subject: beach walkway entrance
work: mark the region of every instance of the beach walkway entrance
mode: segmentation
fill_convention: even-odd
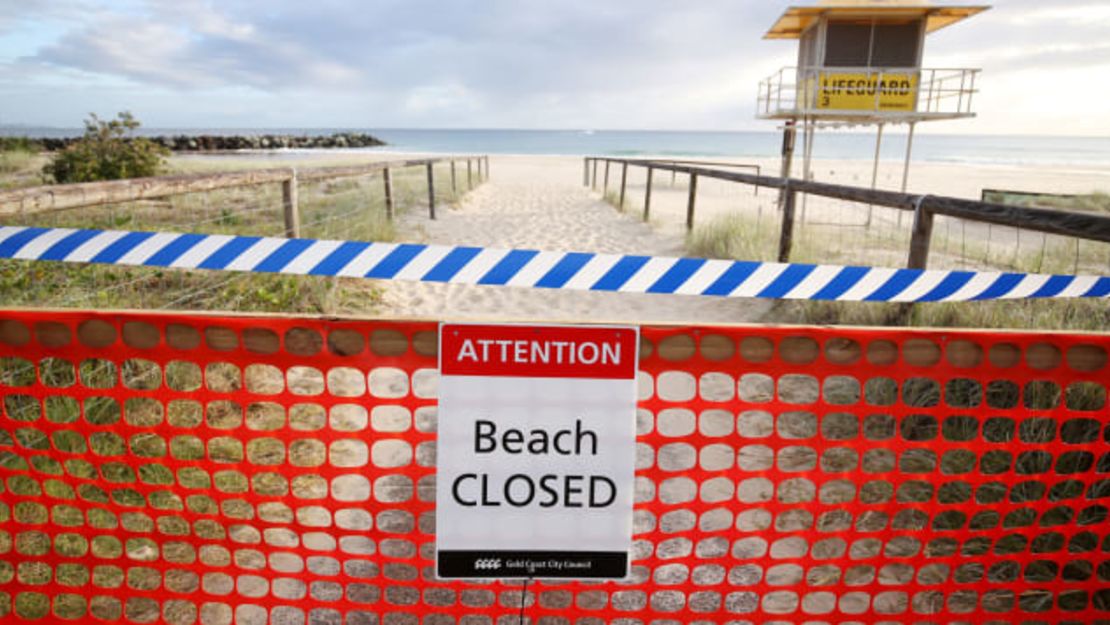
[[[468,195],[457,208],[440,210],[434,222],[419,212],[410,213],[398,224],[400,241],[451,245],[665,256],[685,256],[681,235],[660,233],[633,214],[622,214],[582,186],[580,161],[556,157],[491,159],[491,179]],[[650,294],[608,293],[423,283],[390,282],[384,285],[384,304],[379,313],[395,317],[528,320],[550,319],[638,322],[708,322],[725,323],[754,322],[762,319],[772,305],[767,301]]]

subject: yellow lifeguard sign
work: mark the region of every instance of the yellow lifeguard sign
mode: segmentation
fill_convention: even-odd
[[[918,77],[915,73],[896,74],[888,73],[882,76],[865,73],[820,72],[817,78],[816,107],[823,110],[864,110],[871,109],[879,111],[913,111],[916,105]]]

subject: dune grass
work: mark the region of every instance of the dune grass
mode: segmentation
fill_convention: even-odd
[[[1084,212],[1090,212],[1105,213],[1110,212],[1110,193],[1096,190],[1085,194],[1058,196],[1041,196],[1034,194],[1027,194],[1020,192],[989,192],[984,195],[988,201],[1018,206],[1029,207],[1054,208]]]
[[[604,193],[603,197],[603,201],[609,204],[621,212],[626,208],[620,205],[620,196],[619,191],[609,190]],[[627,196],[626,199],[626,205],[627,203]]]
[[[7,190],[35,186],[43,184],[42,166],[48,161],[47,157],[32,151],[21,149],[0,149],[0,190]]]
[[[22,151],[4,151],[0,153],[0,175],[9,175],[29,168],[35,159],[33,154]]]
[[[777,256],[778,244],[778,230],[769,224],[764,225],[739,214],[729,214],[714,219],[703,225],[697,227],[687,235],[686,248],[693,256],[716,259],[757,260],[771,260]]]
[[[908,316],[903,316],[904,304],[868,302],[786,301],[778,302],[770,317],[777,321],[790,324],[876,326],[906,325],[911,327],[1048,330],[1087,332],[1105,332],[1110,326],[1110,306],[1103,300],[1068,299],[1064,300],[1043,299],[1010,301],[927,303],[914,304],[910,307]]]
[[[1110,213],[1110,193],[1097,191],[1091,193],[1078,195],[1071,199],[1051,198],[1043,202],[1046,207],[1058,208],[1088,212]]]

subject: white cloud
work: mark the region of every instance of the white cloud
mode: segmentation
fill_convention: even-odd
[[[478,97],[463,85],[458,83],[439,84],[416,87],[410,91],[404,101],[404,106],[408,111],[420,115],[425,115],[429,113],[441,113],[454,114],[479,110],[481,105]]]
[[[1020,25],[1043,25],[1047,22],[1057,21],[1075,25],[1110,24],[1110,4],[1089,2],[1085,4],[1065,5],[1055,5],[1047,3],[1027,11],[1018,12],[1011,15],[1008,20],[1011,24]]]
[[[759,80],[794,61],[795,42],[762,41],[762,34],[789,2],[673,1],[519,0],[444,2],[433,0],[370,0],[356,5],[342,0],[219,0],[0,0],[0,118],[35,123],[72,125],[89,110],[133,109],[149,124],[192,126],[259,124],[294,126],[419,126],[653,128],[771,128],[754,118],[754,97]],[[1075,126],[1046,127],[1044,119],[1073,111],[1088,115],[1087,102],[1107,95],[1091,85],[1110,63],[1110,47],[1105,36],[1110,7],[1090,0],[999,0],[996,9],[931,36],[926,46],[928,66],[984,67],[978,122],[959,125],[967,133],[989,127],[1012,132],[1067,131]],[[24,37],[4,39],[2,28],[16,20]],[[1100,116],[1090,126],[1110,135],[1110,121]],[[1038,80],[1052,88],[1031,93],[1027,87]],[[1079,102],[1047,94],[1088,94]]]

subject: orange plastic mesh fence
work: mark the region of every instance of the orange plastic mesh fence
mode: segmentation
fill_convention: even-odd
[[[437,328],[432,323],[34,311],[0,313],[0,615],[9,623],[89,620],[112,622],[436,625],[515,625],[523,600],[525,619],[545,625],[720,623],[1110,623],[1110,429],[1106,406],[1107,336],[1090,336],[793,328],[644,328],[641,368],[633,578],[623,583],[532,583],[522,596],[520,580],[479,584],[437,581],[433,578]]]

